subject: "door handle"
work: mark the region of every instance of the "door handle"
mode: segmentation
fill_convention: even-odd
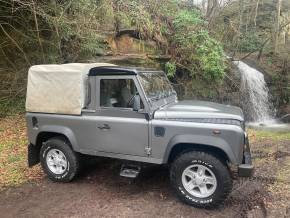
[[[108,130],[112,128],[107,124],[103,124],[102,126],[98,126],[99,129],[102,130]]]

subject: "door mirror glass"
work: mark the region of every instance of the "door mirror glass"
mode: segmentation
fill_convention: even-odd
[[[137,93],[134,97],[133,104],[133,110],[135,111],[139,111],[141,108],[141,100],[139,95]]]

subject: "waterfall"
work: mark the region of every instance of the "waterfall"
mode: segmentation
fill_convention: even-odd
[[[273,120],[274,112],[272,109],[273,107],[269,100],[269,91],[263,75],[262,73],[241,61],[232,61],[238,68],[241,75],[241,89],[243,108],[247,116],[251,121],[261,123],[265,123]]]

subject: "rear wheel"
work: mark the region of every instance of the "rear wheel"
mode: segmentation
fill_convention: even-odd
[[[230,192],[232,188],[232,179],[229,170],[226,165],[215,156],[211,154],[199,151],[192,151],[183,154],[176,158],[171,166],[170,175],[171,182],[179,198],[186,203],[196,207],[203,207],[205,208],[214,207],[222,203]]]
[[[43,170],[48,176],[51,180],[59,182],[68,182],[72,180],[77,174],[79,170],[79,159],[78,155],[72,150],[69,143],[65,138],[60,137],[50,138],[47,142],[43,143],[45,144],[41,147],[40,154],[40,159]]]

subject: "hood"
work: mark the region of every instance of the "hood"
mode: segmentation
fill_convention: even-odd
[[[156,119],[194,119],[206,118],[227,119],[244,121],[243,111],[238,107],[227,105],[220,104],[212,102],[200,101],[180,101],[175,103],[164,106],[166,107],[161,108],[155,112],[154,117]]]

